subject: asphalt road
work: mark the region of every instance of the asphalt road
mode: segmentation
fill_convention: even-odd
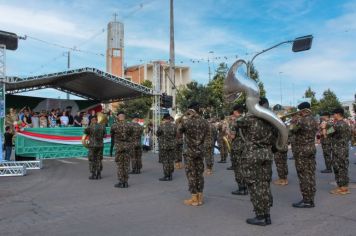
[[[304,236],[323,235],[356,236],[356,189],[351,189],[352,194],[341,196],[335,196],[328,193],[334,186],[329,183],[334,180],[334,175],[318,173],[324,166],[320,149],[318,149],[316,208],[310,209],[294,209],[290,205],[301,199],[293,160],[289,160],[289,185],[285,187],[273,186],[274,206],[271,211],[272,225],[265,227],[247,225],[244,219],[253,216],[252,207],[248,196],[234,196],[229,193],[236,188],[232,171],[225,170],[229,164],[215,164],[215,171],[213,176],[206,177],[205,204],[199,207],[191,207],[183,205],[183,200],[189,197],[186,178],[183,170],[176,170],[173,182],[159,182],[157,178],[161,177],[162,168],[157,162],[157,156],[151,153],[144,154],[144,167],[142,175],[130,175],[129,189],[118,189],[113,187],[117,180],[115,164],[111,158],[104,159],[103,180],[88,181],[88,162],[84,159],[45,160],[43,169],[30,171],[26,177],[0,177],[0,235],[133,235],[240,235],[272,236],[287,235]],[[350,151],[350,178],[356,181],[356,149]]]

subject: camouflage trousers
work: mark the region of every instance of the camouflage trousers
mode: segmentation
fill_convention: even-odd
[[[179,163],[177,162],[182,162],[183,156],[183,144],[179,144],[176,146],[175,155],[176,153],[175,162]]]
[[[314,199],[316,190],[315,185],[316,185],[315,176],[316,165],[315,156],[315,149],[312,151],[305,152],[303,151],[303,147],[297,147],[294,149],[296,149],[293,153],[295,160],[295,164],[300,186],[301,193],[304,201],[309,201],[307,202],[314,201]]]
[[[221,159],[221,161],[226,161],[228,154],[228,148],[225,142],[223,141],[225,140],[221,140],[217,143],[219,144],[219,148]]]
[[[348,144],[346,145],[338,145],[333,148],[333,150],[332,154],[333,160],[332,165],[335,176],[336,184],[337,182],[338,187],[347,187],[349,182],[348,171],[349,161],[348,157],[349,155],[349,151]]]
[[[242,170],[243,176],[246,182],[250,195],[250,199],[253,205],[254,211],[257,216],[261,216],[270,213],[270,208],[273,204],[273,197],[271,191],[270,186],[272,175],[272,160],[264,160],[253,158],[247,159],[243,157],[241,162],[242,166]]]
[[[213,148],[212,146],[207,148],[206,147],[205,154],[204,153],[206,168],[211,169],[213,168],[214,160]]]
[[[174,154],[174,150],[166,150],[162,149],[160,150],[161,160],[162,165],[163,163],[163,168],[164,176],[168,176],[172,174],[174,171],[174,162],[175,156],[172,154]]]
[[[133,170],[141,170],[142,168],[142,148],[141,146],[137,146],[132,149],[131,160],[131,166]]]
[[[129,168],[130,158],[130,154],[129,150],[117,150],[115,157],[115,161],[117,165],[117,172],[118,180],[121,182],[127,182],[129,177]]]
[[[322,145],[323,154],[325,162],[326,169],[331,170],[332,168],[332,151],[331,144],[329,143],[323,143],[322,141],[321,145],[322,143],[321,147]]]
[[[287,160],[288,152],[281,152],[279,151],[274,154],[274,159],[276,166],[278,177],[281,179],[287,179],[288,173],[288,167]]]
[[[189,190],[191,194],[195,194],[199,192],[203,192],[204,186],[204,176],[203,178],[204,166],[203,157],[200,152],[199,154],[188,153],[184,155],[185,157],[185,169],[188,181]]]
[[[236,183],[240,186],[245,186],[245,183],[242,171],[242,152],[237,150],[233,150],[233,148],[231,152],[231,157],[232,167],[234,171],[235,179]]]
[[[100,171],[101,172],[103,168],[102,164],[103,154],[103,147],[91,147],[90,146],[88,155],[89,169],[90,173],[95,173],[98,171]]]

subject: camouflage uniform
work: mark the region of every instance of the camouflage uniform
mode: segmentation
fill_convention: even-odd
[[[84,130],[84,134],[89,135],[89,151],[88,156],[89,166],[89,170],[93,175],[96,174],[100,173],[102,170],[103,146],[104,148],[103,140],[106,133],[106,129],[105,126],[97,123],[96,124],[92,124]]]
[[[128,179],[129,164],[130,156],[131,153],[130,150],[132,147],[131,142],[130,144],[131,137],[133,134],[133,130],[132,126],[124,121],[118,121],[112,125],[111,128],[111,135],[115,137],[115,146],[116,150],[115,157],[115,161],[117,164],[117,173],[120,183],[127,183]]]
[[[131,151],[131,165],[133,172],[138,173],[139,173],[142,168],[142,149],[141,140],[144,128],[139,124],[134,122],[130,124],[132,125],[133,133],[131,137],[132,150]]]
[[[288,173],[288,166],[287,162],[288,150],[288,145],[284,145],[283,150],[279,150],[275,153],[274,154],[274,159],[276,166],[277,172],[279,179],[287,179]]]
[[[232,133],[234,135],[234,139],[232,141],[231,156],[232,166],[234,171],[235,177],[235,179],[240,189],[245,187],[245,182],[243,178],[241,163],[244,144],[244,142],[242,137],[240,134],[240,129],[239,124],[238,126],[240,120],[243,120],[243,117],[240,117],[236,122],[236,123],[233,128]]]
[[[269,215],[271,207],[273,203],[273,199],[270,187],[270,184],[272,176],[272,166],[273,154],[271,150],[272,146],[276,141],[276,135],[275,128],[265,120],[256,117],[252,115],[248,115],[238,123],[242,129],[242,133],[245,141],[242,156],[242,174],[247,184],[254,210],[257,216],[265,216]]]
[[[210,123],[209,122],[209,127],[205,142],[205,161],[206,167],[207,169],[211,169],[213,168],[214,160],[214,152],[213,154],[214,148],[214,134],[216,134],[216,129],[214,125]]]
[[[225,123],[223,122],[225,121],[221,121],[218,125],[217,129],[218,129],[217,141],[218,143],[221,159],[220,162],[226,162],[226,161],[228,154],[228,148],[226,143],[224,139],[225,136],[226,138],[227,132],[227,128]]]
[[[316,155],[315,139],[316,133],[318,129],[318,126],[312,115],[306,115],[293,122],[290,128],[294,138],[292,147],[292,151],[294,156],[296,169],[300,184],[300,188],[303,198],[303,202],[313,203],[315,195],[316,190],[315,185],[315,172],[316,168],[315,153]]]
[[[325,165],[327,170],[331,170],[332,166],[332,147],[331,138],[326,135],[324,137],[324,135],[321,130],[321,137],[320,139],[323,152],[324,159],[325,161]],[[329,129],[332,125],[329,121],[326,125],[326,129]]]
[[[176,155],[175,160],[176,163],[181,163],[183,158],[183,136],[179,134],[177,134],[176,141],[176,147],[175,151]]]
[[[204,186],[204,179],[203,175],[204,169],[204,165],[203,161],[205,149],[204,144],[207,134],[209,127],[208,122],[202,118],[193,110],[189,110],[179,128],[179,132],[183,133],[185,138],[185,142],[187,146],[184,155],[185,159],[186,157],[185,164],[186,174],[188,179],[189,191],[193,194],[202,193]]]
[[[176,146],[176,139],[177,129],[175,124],[171,122],[167,121],[165,123],[161,124],[157,131],[157,135],[159,138],[159,160],[160,158],[162,165],[163,163],[163,168],[164,176],[167,177],[171,177],[172,174],[174,170],[174,161],[176,156],[174,155]]]
[[[351,138],[351,129],[349,125],[343,120],[339,120],[334,123],[332,127],[327,131],[331,137],[332,147],[332,153],[333,161],[332,165],[335,175],[335,179],[338,187],[347,187],[349,182],[348,171],[349,159],[348,161],[349,153],[349,142]]]

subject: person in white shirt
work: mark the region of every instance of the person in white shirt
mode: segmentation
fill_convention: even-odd
[[[61,126],[63,127],[67,127],[69,122],[69,118],[66,113],[67,112],[63,112],[61,117],[60,118]]]

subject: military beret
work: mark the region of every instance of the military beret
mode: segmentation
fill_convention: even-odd
[[[264,97],[260,97],[259,105],[262,106],[267,105],[268,107],[269,103],[268,99]]]
[[[303,102],[299,104],[297,108],[300,110],[306,109],[310,109],[311,106],[309,102]]]
[[[339,108],[335,108],[333,111],[333,114],[341,114],[343,117],[344,113],[344,109],[340,107]]]
[[[243,112],[244,108],[244,106],[239,104],[237,104],[233,107],[233,111],[237,111],[241,113]]]
[[[330,113],[326,111],[322,112],[321,111],[320,116],[330,116]]]
[[[194,109],[192,110],[198,111],[200,104],[198,102],[194,101],[193,102],[192,101],[188,107],[190,109]]]
[[[167,113],[163,115],[163,119],[166,120],[172,119],[171,118],[170,114]]]

